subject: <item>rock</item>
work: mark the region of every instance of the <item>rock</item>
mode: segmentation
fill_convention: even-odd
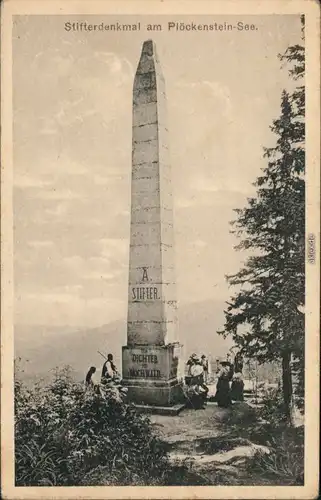
[[[243,402],[237,402],[239,403],[235,403],[232,407],[232,411],[230,416],[229,423],[234,424],[245,422],[247,423],[256,419],[256,413],[254,408],[250,407],[247,403]]]
[[[174,465],[181,464],[193,464],[194,467],[201,467],[201,468],[210,466],[229,467],[241,467],[245,464],[247,460],[253,458],[257,452],[264,454],[270,454],[270,448],[252,443],[250,445],[238,446],[230,450],[221,452],[214,454],[202,454],[183,452],[172,451],[169,455],[170,462]]]
[[[268,447],[252,443],[249,445],[243,446],[239,446],[231,450],[225,452],[221,452],[214,455],[212,455],[212,461],[220,463],[227,463],[233,461],[235,466],[235,462],[242,463],[249,458],[253,458],[258,451],[263,454],[269,454],[270,450]]]

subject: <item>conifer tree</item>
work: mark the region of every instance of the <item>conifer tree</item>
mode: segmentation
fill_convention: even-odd
[[[232,232],[242,239],[236,250],[250,250],[251,254],[244,266],[237,274],[227,277],[229,284],[238,287],[238,291],[227,304],[224,330],[220,333],[225,336],[230,335],[245,355],[256,358],[261,363],[279,359],[282,365],[282,384],[284,404],[286,416],[291,420],[292,393],[293,395],[292,376],[296,373],[301,397],[304,390],[304,312],[305,286],[305,151],[304,147],[305,133],[304,119],[305,107],[304,85],[297,85],[292,94],[284,90],[281,97],[281,112],[279,118],[273,121],[271,128],[276,138],[275,147],[263,149],[267,165],[254,184],[257,196],[249,199],[247,207],[235,210],[237,217],[232,223]],[[300,44],[288,48],[284,55],[279,56],[281,60],[291,64],[290,74],[294,80],[301,80],[304,76],[304,49]]]

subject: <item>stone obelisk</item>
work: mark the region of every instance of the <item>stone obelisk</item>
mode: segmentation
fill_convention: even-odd
[[[132,172],[131,195],[131,217],[129,263],[129,290],[128,301],[127,346],[123,347],[123,380],[129,390],[129,399],[138,404],[160,406],[170,406],[182,401],[181,346],[178,341],[173,219],[173,215],[166,106],[165,84],[154,42],[149,40],[144,42],[133,85]]]

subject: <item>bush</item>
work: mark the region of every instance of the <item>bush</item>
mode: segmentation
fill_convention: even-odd
[[[263,420],[268,421],[272,426],[276,426],[281,424],[285,424],[287,420],[286,415],[286,410],[282,395],[280,389],[272,389],[267,391],[263,394],[262,401],[262,407],[257,411],[257,415]]]
[[[264,454],[257,452],[253,459],[248,465],[249,471],[256,473],[263,474],[266,478],[270,478],[275,483],[283,486],[292,485],[304,485],[304,458],[303,429],[293,429],[291,433],[285,431],[276,438],[271,438],[270,443],[271,446],[269,454]]]
[[[261,445],[268,446],[270,453],[266,455],[258,451],[253,458],[248,462],[247,466],[248,472],[259,477],[263,477],[268,480],[269,484],[280,485],[300,485],[304,484],[304,430],[303,426],[295,428],[289,425],[285,415],[285,410],[282,395],[279,390],[274,389],[265,393],[263,399],[261,408],[257,409],[257,420],[244,431],[249,439]]]
[[[80,384],[73,384],[66,373],[57,373],[53,383],[47,387],[29,390],[20,382],[15,382],[15,440],[16,486],[115,484],[139,484],[144,485],[153,484],[157,481],[163,481],[169,469],[165,445],[153,435],[149,420],[146,416],[137,414],[133,408],[125,404],[112,393],[106,396],[99,395],[87,390]]]

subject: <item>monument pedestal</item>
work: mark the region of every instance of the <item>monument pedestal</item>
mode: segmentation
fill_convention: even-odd
[[[161,346],[157,345],[135,346],[124,346],[122,352],[123,358],[122,362],[123,370],[123,383],[128,389],[128,397],[130,401],[138,405],[148,405],[158,407],[169,407],[184,403],[183,378],[180,372],[181,345],[177,343]]]

